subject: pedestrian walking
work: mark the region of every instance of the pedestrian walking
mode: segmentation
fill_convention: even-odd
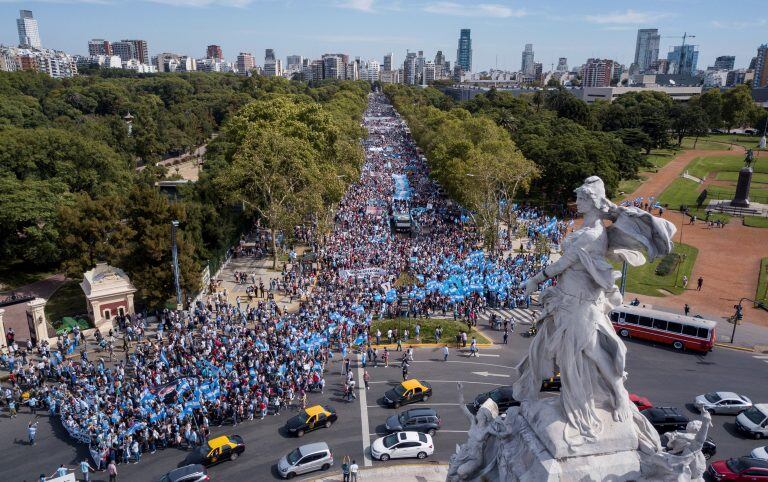
[[[470,356],[477,357],[478,357],[478,349],[475,337],[472,337],[472,339],[470,345]]]
[[[385,345],[383,354],[382,356],[384,363],[385,367],[388,367],[389,353],[387,348]]]
[[[403,381],[407,380],[408,376],[408,366],[407,362],[402,364],[402,375]]]
[[[363,379],[366,391],[367,390],[369,389],[370,376],[366,369],[365,371],[364,369],[363,378]]]
[[[700,276],[697,281],[697,291],[701,291],[703,286],[703,281],[704,283],[703,277]]]
[[[690,311],[690,307],[689,304],[686,303],[684,306],[684,312],[685,316],[689,316]]]
[[[117,477],[118,473],[117,467],[115,462],[113,458],[109,463],[107,467],[107,471],[109,476],[109,482],[116,482]]]
[[[683,275],[682,278],[682,284],[684,289],[686,289],[689,281],[688,277],[685,275]]]
[[[508,338],[509,334],[508,331],[505,331],[503,335],[503,344],[508,344]]]
[[[443,357],[444,362],[448,360],[449,353],[449,349],[447,344],[446,343],[442,349]]]
[[[37,430],[38,422],[29,422],[28,427],[28,435],[29,445],[34,445],[35,443],[36,434]]]
[[[81,471],[84,482],[90,482],[90,472],[92,471],[96,471],[96,469],[91,466],[87,459],[83,459],[80,464],[80,471]]]
[[[358,482],[358,478],[357,477],[359,469],[359,467],[355,460],[352,460],[352,464],[350,466],[350,482]]]
[[[342,468],[343,482],[349,482],[350,478],[350,457],[345,455],[343,459],[342,466]]]

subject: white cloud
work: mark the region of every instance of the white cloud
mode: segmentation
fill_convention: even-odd
[[[453,16],[470,17],[487,17],[498,18],[521,17],[526,15],[525,10],[519,9],[514,9],[504,5],[491,3],[469,4],[462,4],[454,2],[444,1],[426,4],[423,8],[423,11],[430,13]]]
[[[174,6],[187,7],[200,7],[217,6],[243,8],[254,2],[254,0],[144,0],[146,1]]]
[[[640,12],[629,9],[624,12],[616,12],[605,14],[585,15],[584,19],[589,22],[599,24],[646,24],[671,16],[667,13],[653,12]]]
[[[340,2],[336,5],[337,7],[355,10],[363,12],[374,12],[374,8],[375,0],[345,0]]]
[[[756,20],[740,21],[716,21],[718,20],[711,21],[711,25],[716,28],[721,29],[742,29],[749,28],[760,27],[768,25],[768,20],[764,19],[754,19]]]

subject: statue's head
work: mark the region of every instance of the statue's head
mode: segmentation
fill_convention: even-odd
[[[691,433],[698,433],[702,426],[702,422],[699,420],[693,420],[695,421],[690,421],[686,426],[686,432]]]
[[[584,184],[575,190],[577,197],[576,202],[578,211],[583,214],[596,210],[606,212],[609,207],[609,202],[606,197],[604,184],[601,178],[597,176],[590,176],[585,180]]]

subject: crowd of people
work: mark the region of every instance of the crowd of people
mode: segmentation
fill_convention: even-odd
[[[348,350],[360,347],[362,356],[374,356],[365,348],[382,334],[369,332],[372,320],[388,316],[431,316],[439,314],[470,319],[488,305],[519,307],[531,303],[522,293],[525,280],[550,261],[547,254],[515,253],[483,253],[478,233],[466,217],[444,197],[403,122],[382,94],[372,94],[364,119],[369,135],[364,144],[366,159],[359,180],[351,185],[339,204],[332,232],[319,236],[312,227],[297,228],[296,235],[310,245],[319,262],[308,265],[296,263],[264,287],[244,273],[236,273],[236,282],[255,285],[248,299],[230,300],[221,289],[181,311],[165,310],[152,319],[135,316],[123,317],[118,328],[124,338],[125,358],[112,362],[113,332],[107,335],[110,356],[87,356],[85,339],[75,337],[56,349],[39,345],[37,363],[13,363],[11,384],[4,389],[4,400],[20,401],[58,416],[72,438],[89,445],[97,468],[106,469],[111,462],[139,462],[144,454],[168,447],[193,448],[206,442],[212,425],[237,424],[275,414],[290,406],[303,407],[312,392],[324,392],[326,368],[336,352],[349,364]],[[530,207],[519,206],[518,221],[530,236],[542,234],[557,246],[569,224]],[[302,299],[298,312],[285,312],[266,292],[281,290]],[[407,212],[414,222],[409,233],[397,233],[390,227],[393,212]],[[270,243],[263,233],[255,247],[235,249],[237,256],[262,256]],[[347,387],[354,386],[353,374],[348,370]],[[81,349],[81,357],[66,356]],[[404,276],[416,282],[397,282]]]

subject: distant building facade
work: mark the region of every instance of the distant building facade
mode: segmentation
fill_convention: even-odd
[[[18,19],[17,20],[17,26],[19,42],[19,46],[22,48],[29,48],[40,49],[42,48],[37,21],[34,17],[32,11],[28,10],[20,10]]]
[[[634,60],[633,64],[640,73],[650,69],[651,65],[657,60],[659,55],[660,37],[657,29],[639,29],[637,33],[636,46]]]
[[[466,72],[472,72],[472,51],[471,34],[470,29],[460,29],[460,36],[458,40],[457,57],[456,63],[460,68]]]

